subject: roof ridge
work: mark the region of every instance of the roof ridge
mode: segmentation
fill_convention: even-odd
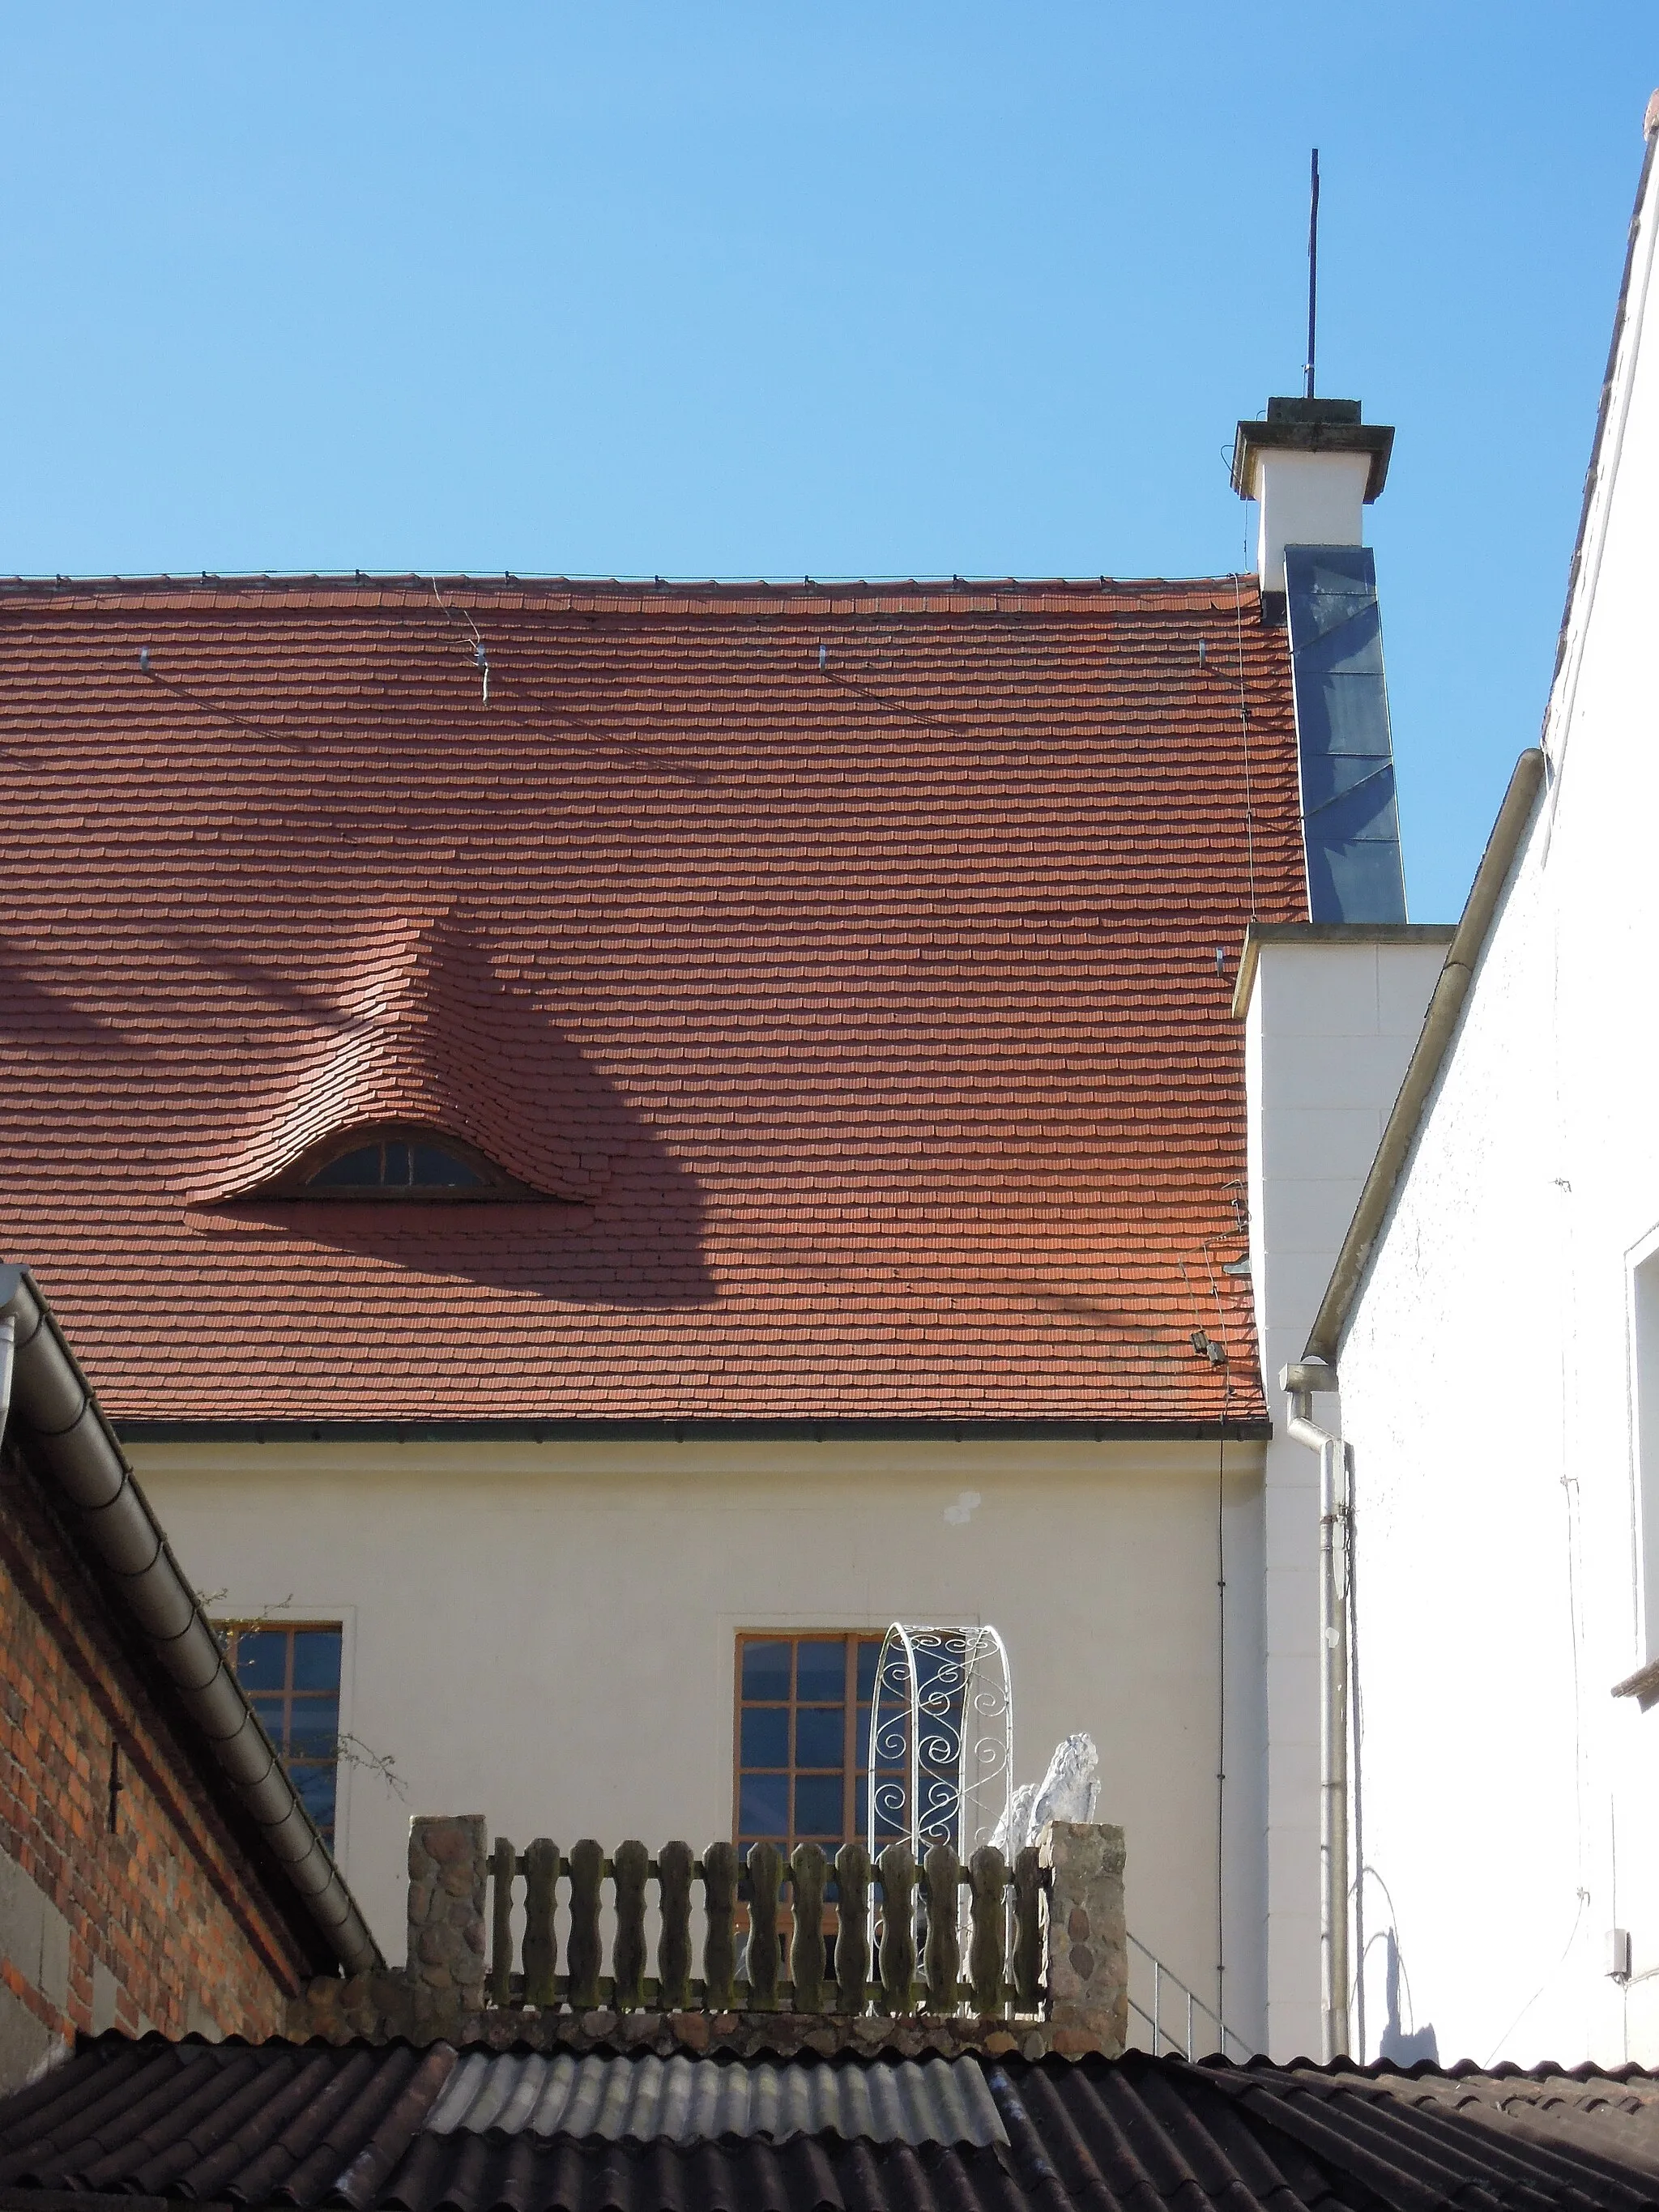
[[[156,572],[0,576],[0,596],[33,599],[161,592],[198,595],[228,589],[252,593],[310,589],[340,594],[392,589],[428,594],[434,585],[494,594],[517,592],[723,599],[763,595],[785,602],[806,602],[868,593],[977,597],[1002,593],[1050,593],[1103,598],[1206,593],[1241,586],[1252,599],[1259,588],[1255,574],[1232,571],[1183,577],[1149,576],[886,575],[785,578],[574,575],[557,572],[386,571],[205,571],[185,573]]]

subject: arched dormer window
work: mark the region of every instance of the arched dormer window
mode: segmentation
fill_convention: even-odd
[[[313,1151],[280,1180],[284,1194],[333,1200],[438,1202],[536,1196],[526,1185],[505,1172],[472,1146],[441,1132],[416,1127],[392,1127],[374,1132],[359,1129]]]

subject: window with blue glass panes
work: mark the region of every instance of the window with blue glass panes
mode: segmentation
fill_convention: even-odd
[[[738,1637],[734,1834],[741,1851],[757,1840],[771,1841],[787,1855],[800,1842],[817,1842],[831,1856],[842,1843],[866,1835],[870,1706],[883,1640],[881,1634],[815,1632],[802,1634],[757,1632]],[[880,1823],[877,1848],[898,1832],[887,1823]]]
[[[342,1632],[338,1623],[232,1623],[219,1624],[229,1662],[325,1840],[333,1845],[337,1808]]]

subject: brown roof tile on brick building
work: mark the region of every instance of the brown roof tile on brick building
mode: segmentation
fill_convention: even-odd
[[[393,579],[0,586],[7,900],[0,988],[7,1123],[3,1246],[37,1269],[116,1419],[1066,1421],[1168,1425],[1262,1418],[1247,1299],[1218,1268],[1240,1249],[1233,1200],[1245,1170],[1243,1049],[1215,948],[1236,949],[1245,921],[1305,915],[1285,635],[1261,625],[1253,579],[1188,582],[686,587]],[[504,1204],[392,1206],[295,1200],[267,1188],[332,1131],[403,1120],[447,1129],[538,1195]],[[1194,1328],[1229,1343],[1224,1369],[1194,1354]]]

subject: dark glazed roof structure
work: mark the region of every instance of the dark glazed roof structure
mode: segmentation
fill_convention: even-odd
[[[697,586],[394,578],[0,585],[0,738],[6,757],[0,1103],[8,1104],[7,1244],[48,1288],[115,1422],[1049,1421],[1182,1428],[1263,1419],[1247,1288],[1220,1272],[1242,1248],[1233,1199],[1245,1173],[1243,1052],[1228,1003],[1244,924],[1307,919],[1286,641],[1262,625],[1253,579],[1177,582]],[[388,1125],[429,1127],[494,1162],[531,1195],[489,1206],[327,1203],[282,1194],[319,1144]],[[1196,1328],[1230,1347],[1224,1370],[1193,1351]]]
[[[1519,2212],[1633,2212],[1659,2205],[1659,2079],[1639,2069],[1439,2070],[1201,2064],[1132,2053],[1120,2061],[665,2061],[644,2056],[529,2060],[525,2053],[458,2053],[449,2047],[130,2044],[112,2035],[0,2107],[0,2206],[23,2212],[121,2203],[131,2212],[169,2203],[349,2208],[354,2212],[1448,2212],[1513,2207]]]

